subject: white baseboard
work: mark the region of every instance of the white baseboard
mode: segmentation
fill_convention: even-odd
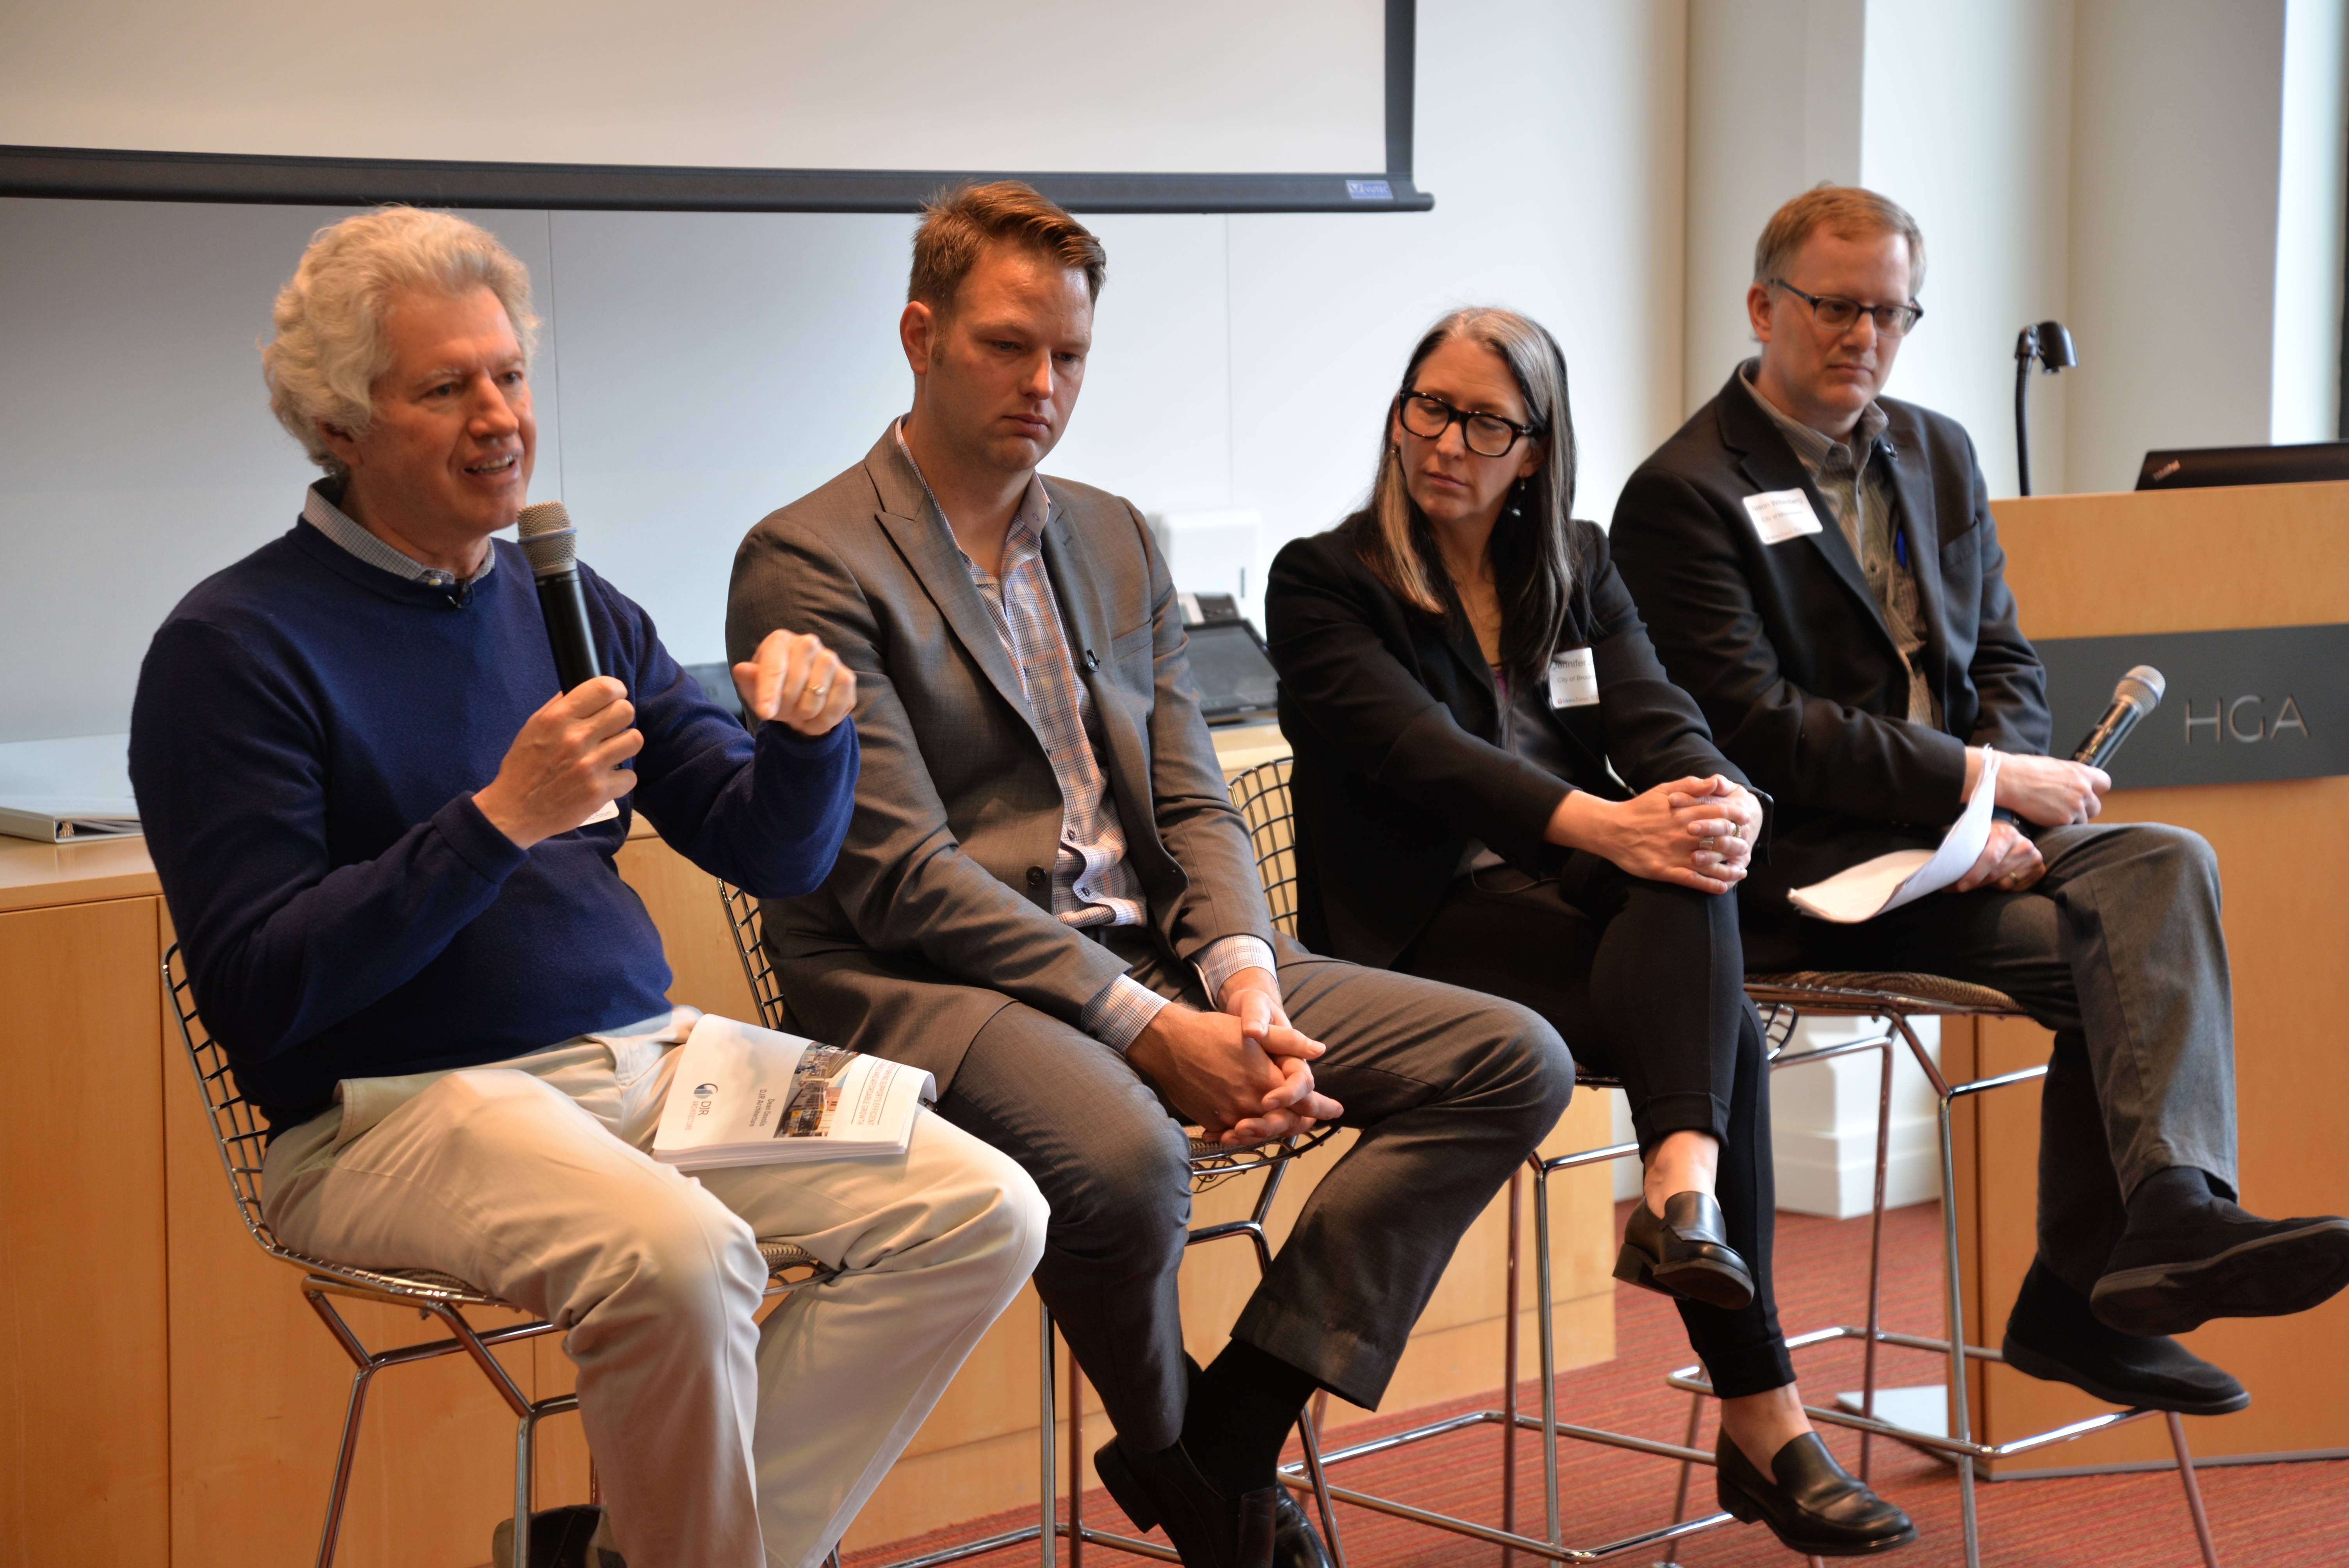
[[[1840,1219],[1868,1212],[1872,1204],[1874,1171],[1874,1128],[1872,1121],[1865,1128],[1838,1133],[1808,1131],[1780,1127],[1774,1130],[1776,1205],[1780,1210]],[[1887,1171],[1887,1206],[1899,1207],[1936,1198],[1940,1191],[1940,1161],[1935,1121],[1923,1119],[1896,1120],[1890,1128],[1890,1153]]]

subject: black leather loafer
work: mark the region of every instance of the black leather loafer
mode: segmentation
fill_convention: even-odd
[[[1288,1488],[1279,1486],[1275,1504],[1272,1556],[1273,1568],[1332,1568],[1331,1560],[1324,1543],[1314,1526],[1309,1514]]]
[[[1640,1287],[1733,1311],[1746,1307],[1754,1296],[1754,1281],[1744,1259],[1727,1243],[1723,1213],[1713,1196],[1691,1191],[1673,1194],[1666,1201],[1664,1216],[1659,1220],[1644,1201],[1635,1203],[1627,1224],[1613,1277]]]
[[[1764,1522],[1789,1551],[1814,1556],[1861,1556],[1893,1550],[1915,1541],[1919,1532],[1907,1515],[1842,1469],[1815,1432],[1790,1440],[1773,1457],[1773,1476],[1764,1478],[1724,1431],[1716,1445],[1718,1505],[1744,1522]]]
[[[2242,1385],[2227,1372],[2192,1354],[2173,1338],[2124,1334],[2097,1320],[2087,1299],[2056,1277],[2042,1260],[2034,1258],[2011,1313],[2002,1347],[2006,1363],[2032,1377],[2068,1384],[2115,1405],[2205,1416],[2230,1413],[2247,1408],[2251,1398]]]
[[[1278,1486],[1257,1489],[1227,1500],[1192,1461],[1180,1442],[1154,1455],[1139,1453],[1113,1439],[1095,1453],[1095,1470],[1114,1501],[1140,1530],[1162,1528],[1186,1568],[1271,1568]]]
[[[2210,1192],[2199,1171],[2176,1167],[2149,1178],[2131,1198],[2128,1222],[2090,1297],[2094,1313],[2104,1324],[2127,1335],[2164,1336],[2188,1332],[2216,1317],[2285,1315],[2313,1308],[2349,1284],[2349,1220],[2328,1215],[2266,1221]]]

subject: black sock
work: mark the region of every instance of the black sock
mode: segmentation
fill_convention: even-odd
[[[1319,1386],[1312,1377],[1246,1342],[1234,1339],[1192,1384],[1181,1440],[1192,1461],[1229,1497],[1275,1485],[1279,1452],[1306,1402]]]

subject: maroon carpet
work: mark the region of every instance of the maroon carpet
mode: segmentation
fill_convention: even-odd
[[[2199,1562],[2177,1476],[2162,1472],[1999,1483],[1979,1487],[1983,1564],[2002,1568],[2166,1568]],[[2200,1477],[2221,1563],[2349,1563],[2349,1462],[2206,1468]],[[1568,1421],[1679,1442],[1687,1418],[1688,1398],[1661,1386],[1661,1371],[1692,1361],[1676,1315],[1661,1297],[1619,1286],[1616,1359],[1559,1378],[1559,1411]],[[1494,1524],[1499,1522],[1499,1429],[1491,1426],[1341,1467],[1339,1479],[1350,1487]],[[1569,1441],[1560,1447],[1566,1542],[1588,1547],[1668,1520],[1677,1467],[1671,1462]],[[1783,1321],[1800,1328],[1863,1321],[1868,1223],[1781,1215],[1776,1255]],[[1899,1444],[1878,1445],[1875,1483],[1917,1519],[1922,1539],[1895,1558],[1912,1568],[1962,1563],[1955,1473],[1947,1466]],[[1498,1548],[1340,1504],[1340,1525],[1351,1568],[1497,1568]],[[1939,1332],[1939,1207],[1928,1203],[1887,1217],[1887,1322],[1925,1334]],[[1732,1526],[1682,1543],[1678,1561],[1695,1568],[1796,1563],[1762,1527]],[[855,1555],[848,1568],[864,1568],[1027,1522],[1033,1513],[1010,1512]],[[1806,1351],[1799,1366],[1813,1402],[1858,1383],[1858,1348]],[[1539,1535],[1539,1443],[1528,1433],[1519,1447],[1519,1529]],[[1339,1442],[1420,1424],[1444,1413],[1490,1407],[1495,1393],[1344,1429]],[[1889,1385],[1940,1380],[1932,1358],[1888,1351],[1881,1374]],[[1102,1491],[1087,1496],[1088,1522],[1122,1531],[1129,1528]],[[1036,1552],[1032,1542],[969,1562],[982,1568],[1025,1568]],[[1828,1441],[1847,1466],[1856,1464],[1857,1436],[1833,1430]],[[1692,1502],[1711,1512],[1711,1471],[1698,1471]],[[1107,1566],[1141,1561],[1094,1548],[1086,1556]],[[1663,1555],[1653,1550],[1610,1561],[1646,1563]],[[1526,1385],[1519,1408],[1535,1410],[1535,1386]],[[1517,1568],[1538,1568],[1541,1559],[1519,1556]],[[1709,1414],[1701,1447],[1713,1441]]]

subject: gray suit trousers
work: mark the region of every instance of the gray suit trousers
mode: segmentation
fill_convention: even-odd
[[[1359,1140],[1322,1177],[1232,1332],[1356,1404],[1375,1408],[1414,1324],[1462,1234],[1565,1109],[1573,1083],[1572,1058],[1554,1030],[1531,1010],[1479,993],[1312,955],[1284,937],[1276,942],[1286,1006],[1295,1026],[1329,1048],[1312,1066],[1318,1087],[1340,1100]],[[1051,1205],[1046,1248],[1034,1279],[1125,1443],[1145,1452],[1164,1449],[1179,1438],[1188,1387],[1175,1282],[1191,1209],[1185,1137],[1150,1084],[1109,1048],[1043,1012],[1012,1002],[978,1033],[936,1109],[946,1119],[1009,1154],[1029,1171]],[[1195,975],[1145,934],[1125,927],[1108,939],[1143,985],[1195,1006],[1206,1006]]]
[[[1796,921],[1799,963],[1815,968],[1921,969],[1992,986],[2009,994],[2057,1038],[2043,1090],[2038,1230],[2040,1257],[2083,1295],[2093,1286],[2122,1231],[2125,1197],[2147,1177],[2169,1166],[2197,1167],[2233,1187],[2237,1171],[2230,979],[2220,920],[2219,867],[2208,842],[2190,830],[2158,824],[2086,824],[2044,830],[2035,839],[2048,871],[2025,892],[1933,895],[1858,926]],[[1775,967],[1775,958],[1748,954],[1754,967]]]

